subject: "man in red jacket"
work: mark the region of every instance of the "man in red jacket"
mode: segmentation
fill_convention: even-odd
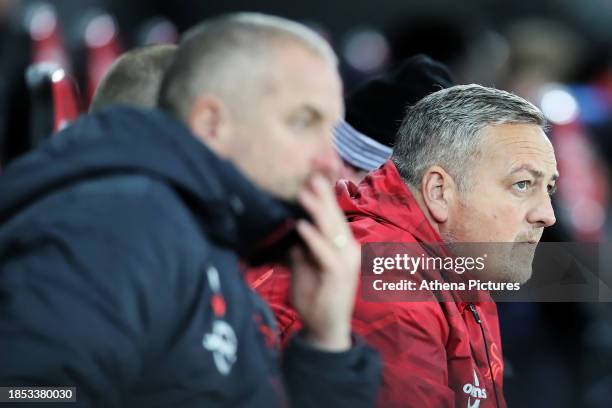
[[[379,169],[372,172],[357,186],[342,180],[336,185],[337,197],[359,242],[467,243],[498,242],[516,246],[537,244],[545,227],[554,224],[555,218],[550,199],[558,176],[554,151],[544,132],[545,119],[537,108],[517,95],[476,85],[454,86],[429,95],[409,109],[400,129],[391,159]],[[357,300],[352,322],[353,328],[381,353],[384,361],[384,383],[379,395],[379,406],[488,408],[506,406],[503,395],[503,361],[497,311],[495,302],[365,302],[361,296]],[[288,272],[275,268],[273,273],[267,270],[251,283],[271,304],[281,325],[283,340],[299,328],[300,323],[288,300]],[[531,269],[510,261],[496,265],[494,278],[499,281],[523,283],[530,278]]]

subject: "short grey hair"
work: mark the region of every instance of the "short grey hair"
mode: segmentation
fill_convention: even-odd
[[[546,121],[541,111],[527,100],[505,91],[472,84],[455,86],[438,91],[427,96],[408,109],[399,130],[393,152],[392,159],[404,181],[411,187],[418,188],[426,170],[432,166],[437,165],[445,169],[454,179],[459,189],[465,191],[467,187],[467,179],[471,163],[474,157],[478,157],[481,138],[485,127],[506,124],[534,124],[546,131]]]
[[[326,40],[314,31],[302,24],[284,18],[257,13],[247,13],[228,14],[202,23],[187,31],[179,43],[179,48],[174,62],[165,75],[159,97],[159,106],[172,112],[182,119],[186,119],[197,96],[204,92],[228,92],[228,89],[239,90],[236,84],[245,79],[253,79],[255,75],[265,72],[265,65],[270,63],[270,55],[289,40],[309,50],[334,66],[338,64],[336,55]]]
[[[158,94],[164,73],[171,63],[176,49],[176,45],[152,45],[131,50],[121,55],[111,66],[97,87],[91,103],[89,111],[94,112],[99,111],[116,104],[124,104],[148,107],[153,107],[157,105]]]

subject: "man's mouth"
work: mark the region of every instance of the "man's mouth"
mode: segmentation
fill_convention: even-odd
[[[524,238],[521,238],[517,240],[518,243],[533,244],[538,244],[540,240],[541,236],[542,235],[535,235],[537,236],[532,235]]]

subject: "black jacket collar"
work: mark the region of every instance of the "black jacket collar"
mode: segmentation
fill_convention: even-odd
[[[289,238],[295,241],[296,235],[292,230],[292,220],[304,214],[298,207],[278,201],[255,187],[230,163],[217,157],[184,126],[166,113],[160,111],[118,107],[95,114],[86,115],[60,133],[52,137],[40,147],[12,164],[0,178],[0,224],[4,223],[23,207],[50,193],[81,180],[113,174],[142,173],[162,180],[178,192],[194,214],[209,238],[218,243],[230,247],[244,257],[251,258],[256,250],[275,248],[274,244]],[[266,255],[260,261],[270,261]]]

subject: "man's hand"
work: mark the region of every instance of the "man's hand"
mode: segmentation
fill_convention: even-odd
[[[299,194],[298,200],[312,218],[312,223],[304,220],[298,222],[297,229],[307,247],[294,247],[290,252],[290,267],[293,272],[292,285],[292,302],[302,318],[306,332],[305,339],[315,346],[330,351],[342,351],[351,348],[351,320],[358,277],[360,260],[359,247],[353,237],[344,215],[338,206],[332,187],[322,176],[316,175]]]

